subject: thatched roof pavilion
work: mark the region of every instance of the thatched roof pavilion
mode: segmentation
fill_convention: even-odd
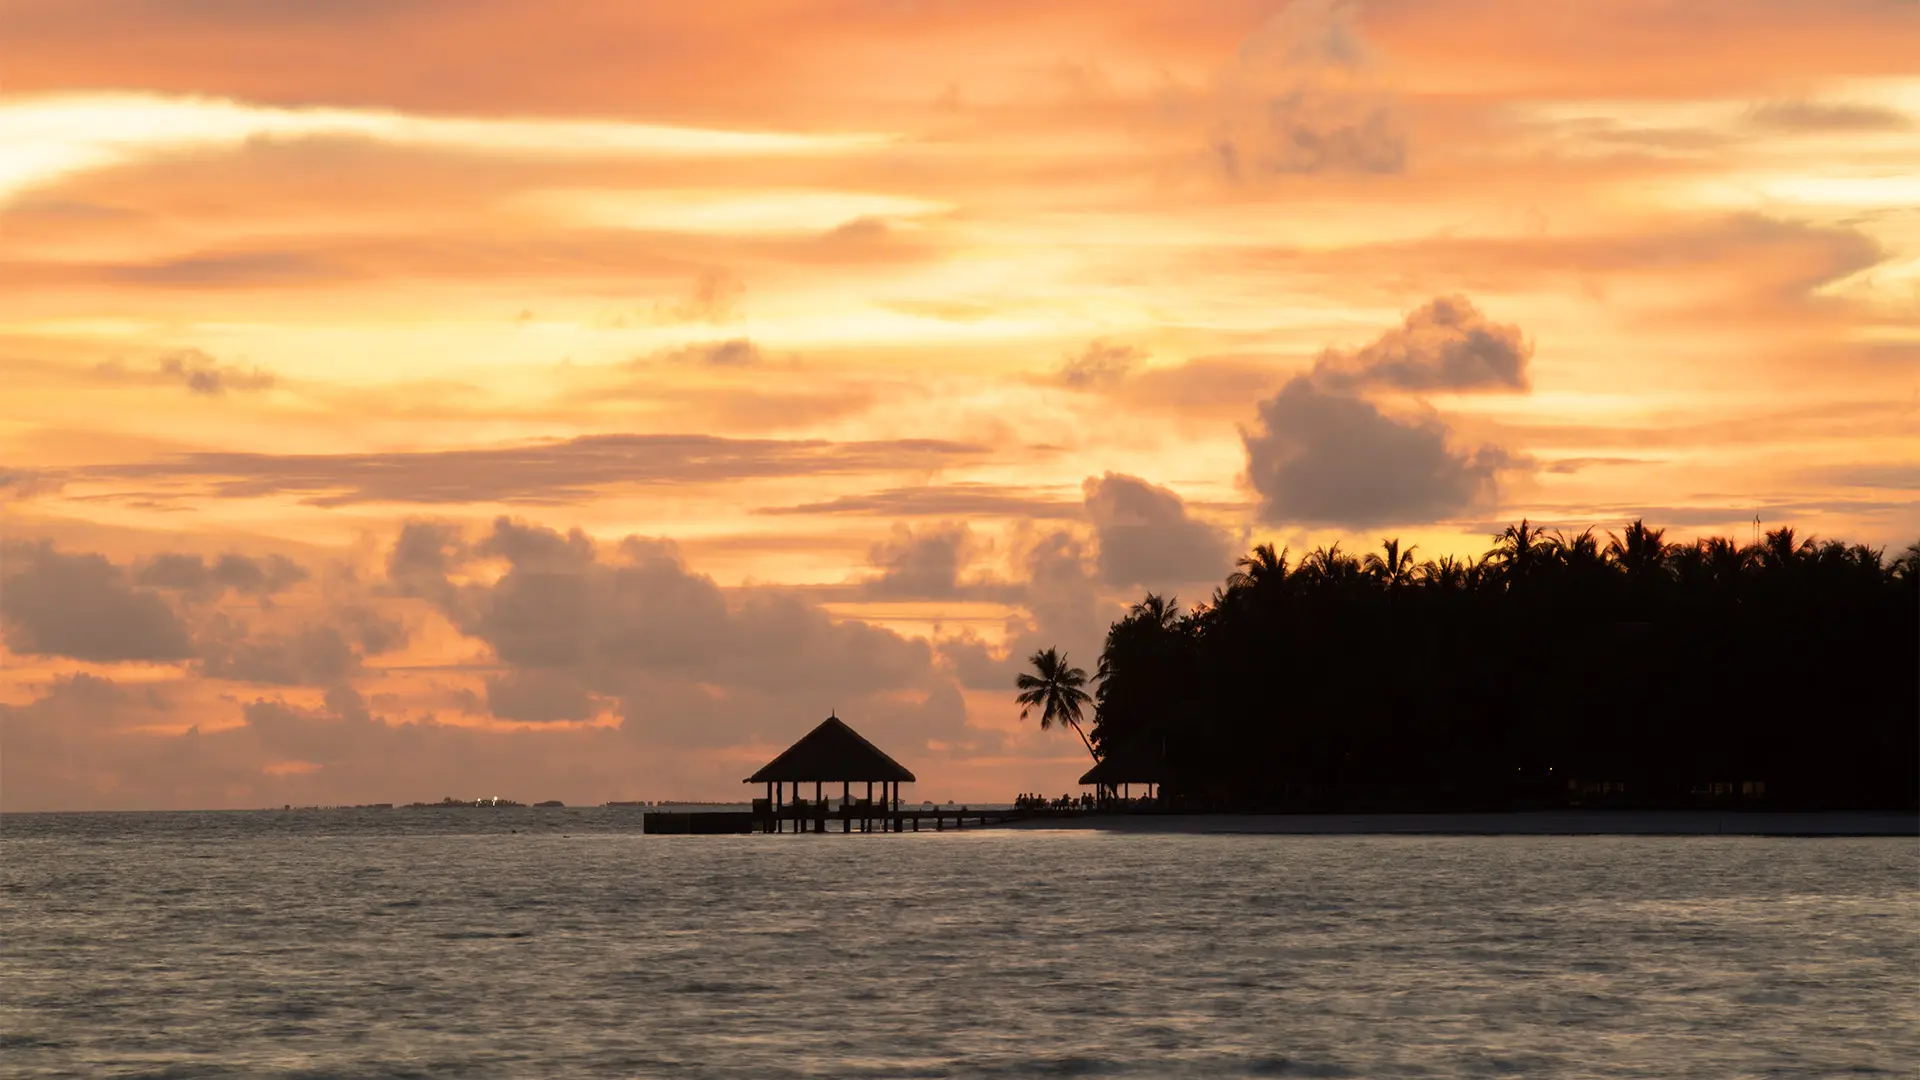
[[[813,783],[815,809],[823,803],[822,789],[825,783],[842,783],[841,804],[844,812],[850,801],[851,782],[867,782],[867,806],[873,806],[873,784],[881,784],[881,807],[890,811],[889,818],[899,810],[899,784],[916,781],[913,773],[868,741],[836,716],[832,715],[743,782],[767,785],[767,805],[776,820],[782,813],[786,784],[793,784],[792,794],[796,817],[801,809],[800,784]]]
[[[1164,737],[1151,732],[1141,732],[1114,747],[1078,780],[1079,784],[1094,786],[1102,798],[1133,782],[1159,787],[1175,779],[1174,771],[1167,761],[1164,749]]]

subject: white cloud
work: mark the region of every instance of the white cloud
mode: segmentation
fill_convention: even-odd
[[[93,94],[18,98],[0,105],[0,199],[75,172],[121,165],[145,155],[186,149],[230,147],[259,138],[359,137],[392,144],[478,153],[560,155],[571,157],[788,155],[855,151],[885,144],[893,137],[875,134],[810,134],[732,131],[615,121],[429,117],[384,110],[264,107],[228,99],[144,94]]]

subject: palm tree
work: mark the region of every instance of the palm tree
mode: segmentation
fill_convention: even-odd
[[[1510,525],[1501,533],[1494,536],[1495,547],[1487,553],[1483,563],[1490,561],[1499,563],[1509,581],[1523,581],[1530,577],[1535,568],[1553,555],[1555,545],[1540,528],[1532,526],[1525,518],[1517,525]]]
[[[1057,723],[1071,728],[1080,737],[1091,755],[1098,761],[1098,755],[1082,727],[1083,709],[1092,699],[1083,688],[1088,681],[1084,670],[1070,665],[1067,657],[1054,647],[1034,652],[1028,660],[1034,671],[1018,674],[1016,702],[1022,706],[1021,717],[1024,721],[1036,707],[1041,711],[1039,726],[1044,732]]]
[[[1451,555],[1444,555],[1440,559],[1427,561],[1420,568],[1420,579],[1426,586],[1451,592],[1467,588],[1469,573],[1472,568],[1471,558],[1465,564]]]
[[[1710,537],[1697,541],[1697,546],[1710,579],[1725,585],[1733,585],[1753,565],[1754,553],[1749,549],[1740,547],[1734,540],[1724,537]]]
[[[1288,549],[1282,549],[1276,553],[1275,546],[1269,543],[1255,546],[1251,553],[1236,560],[1236,569],[1227,580],[1228,591],[1253,590],[1284,580],[1288,572]]]
[[[1162,631],[1170,629],[1179,622],[1180,614],[1177,597],[1162,597],[1154,593],[1148,593],[1142,600],[1129,607],[1129,617],[1143,621]]]
[[[1606,550],[1607,557],[1625,570],[1630,577],[1639,578],[1652,576],[1664,570],[1670,550],[1663,541],[1665,529],[1649,529],[1642,519],[1636,519],[1619,535],[1609,533],[1610,541]]]
[[[1370,553],[1364,559],[1364,570],[1380,579],[1391,593],[1412,579],[1415,564],[1413,554],[1418,545],[1409,546],[1403,552],[1398,537],[1381,540],[1383,555]]]
[[[1359,560],[1341,552],[1339,542],[1316,549],[1304,558],[1296,572],[1317,583],[1326,584],[1355,580],[1359,577],[1361,570]]]
[[[1777,570],[1789,567],[1811,558],[1816,550],[1816,540],[1810,537],[1796,543],[1795,530],[1788,525],[1765,533],[1762,541],[1752,549],[1756,563],[1764,569]]]
[[[1591,527],[1569,537],[1564,531],[1555,530],[1549,543],[1548,553],[1570,568],[1586,568],[1605,561]]]
[[[1920,540],[1908,546],[1903,554],[1894,560],[1889,567],[1889,574],[1897,580],[1911,582],[1920,580]]]

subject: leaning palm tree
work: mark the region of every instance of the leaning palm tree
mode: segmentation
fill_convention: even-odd
[[[1398,537],[1381,540],[1382,554],[1368,553],[1364,560],[1364,570],[1382,581],[1390,594],[1398,588],[1412,580],[1415,564],[1413,553],[1418,548],[1415,544],[1402,550]]]
[[[1070,665],[1066,656],[1053,647],[1034,652],[1028,660],[1033,672],[1021,672],[1017,678],[1017,703],[1022,706],[1021,718],[1026,720],[1034,709],[1040,710],[1039,726],[1043,731],[1051,729],[1056,723],[1069,727],[1080,737],[1091,755],[1097,760],[1099,756],[1082,727],[1083,709],[1092,699],[1083,688],[1088,681],[1084,670]]]

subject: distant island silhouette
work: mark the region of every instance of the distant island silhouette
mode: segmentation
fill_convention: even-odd
[[[1746,546],[1718,536],[1678,544],[1637,520],[1619,534],[1544,532],[1525,520],[1502,531],[1483,558],[1422,560],[1391,538],[1361,558],[1332,545],[1301,556],[1259,545],[1206,603],[1183,613],[1174,598],[1149,593],[1109,629],[1092,678],[1053,648],[1033,653],[1017,684],[1024,717],[1075,731],[1097,764],[1088,777],[1111,807],[1125,784],[1154,784],[1154,798],[1118,805],[1183,812],[1468,811],[1585,807],[1915,810],[1920,797],[1920,542],[1893,559],[1866,545],[1803,538],[1783,527]]]

